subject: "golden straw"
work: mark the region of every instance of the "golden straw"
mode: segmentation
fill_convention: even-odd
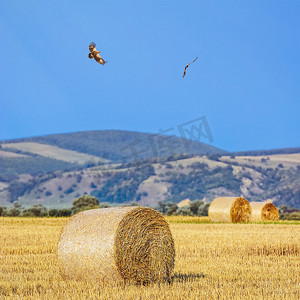
[[[168,224],[162,215],[154,210],[149,208],[137,207],[125,207],[121,208],[112,208],[96,209],[82,212],[72,217],[63,229],[58,246],[58,258],[61,272],[64,277],[76,279],[101,280],[113,280],[117,282],[132,281],[138,283],[143,283],[169,280],[173,273],[175,252],[174,243]]]
[[[245,198],[241,197],[219,197],[214,199],[210,205],[209,209],[208,214],[212,222],[231,222],[235,223],[240,222],[249,222],[251,215],[251,207],[249,203]]]

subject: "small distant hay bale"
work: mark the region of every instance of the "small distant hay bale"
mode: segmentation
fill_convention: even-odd
[[[242,222],[249,222],[251,217],[251,207],[249,203],[245,198],[241,197],[219,197],[214,199],[210,205],[208,212],[209,217],[212,222],[231,222],[235,223]]]
[[[169,280],[173,273],[175,254],[174,242],[172,236],[169,226],[162,215],[153,209],[140,207],[123,207],[119,208],[107,208],[84,211],[77,214],[70,219],[63,229],[58,245],[58,256],[59,266],[63,277],[73,279],[81,279],[101,281],[120,282],[128,281],[138,283],[145,283]]]
[[[276,207],[273,203],[259,202],[250,202],[251,208],[252,210],[251,221],[256,222],[270,220],[274,221],[279,220],[279,213]]]
[[[188,197],[187,199],[185,199],[181,201],[177,204],[177,208],[178,206],[180,208],[189,206],[192,202]]]

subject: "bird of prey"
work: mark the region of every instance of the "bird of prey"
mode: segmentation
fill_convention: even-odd
[[[186,64],[184,71],[182,79],[183,78],[184,78],[186,74],[186,71],[190,64],[191,64],[197,60],[198,58],[197,56],[192,62],[187,65]]]
[[[103,65],[107,62],[99,55],[100,51],[97,51],[96,49],[96,45],[95,43],[91,43],[89,44],[89,48],[90,54],[89,52],[88,56],[90,59],[94,58],[99,64]]]

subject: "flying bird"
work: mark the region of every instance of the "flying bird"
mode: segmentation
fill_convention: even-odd
[[[185,66],[184,73],[183,72],[183,77],[181,78],[184,78],[186,74],[186,71],[190,64],[194,63],[198,58],[197,56],[192,62]]]
[[[100,51],[97,51],[96,49],[96,45],[95,43],[91,43],[89,44],[89,48],[90,54],[89,52],[88,56],[90,59],[94,58],[99,64],[103,65],[107,62],[99,55]]]

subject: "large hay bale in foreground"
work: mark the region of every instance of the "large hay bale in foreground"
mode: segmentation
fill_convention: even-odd
[[[271,220],[276,221],[274,220],[279,220],[279,213],[276,207],[273,203],[257,202],[250,202],[251,208],[252,210],[251,221],[257,222],[262,221]]]
[[[208,214],[212,222],[235,222],[233,223],[242,222],[249,222],[251,215],[251,207],[249,203],[245,198],[241,197],[218,197],[213,200],[209,207]]]
[[[63,229],[58,245],[58,257],[60,269],[63,276],[68,278],[106,281],[117,282],[131,281],[139,283],[143,283],[168,280],[173,273],[175,252],[173,239],[168,224],[162,215],[153,209],[140,207],[124,207],[122,208],[111,208],[97,209],[80,212],[71,218]]]

